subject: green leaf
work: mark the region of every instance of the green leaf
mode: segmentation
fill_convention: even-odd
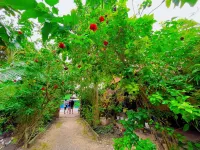
[[[178,6],[180,2],[180,0],[173,0],[173,3],[176,5],[174,6]]]
[[[8,35],[5,27],[1,24],[0,25],[0,35],[1,39],[5,42],[9,42],[9,35]]]
[[[183,131],[188,131],[189,129],[189,124],[185,124],[183,128]]]
[[[63,16],[64,20],[64,24],[69,24],[72,20],[71,16],[69,15],[65,16]]]
[[[5,42],[3,41],[1,37],[0,38],[0,46],[6,46]]]
[[[34,9],[37,5],[37,4],[36,0],[1,0],[0,5],[3,4],[7,6],[10,6],[16,9],[25,10],[30,9]]]
[[[181,6],[182,8],[184,4],[187,3],[191,6],[194,6],[197,2],[197,0],[181,0]]]
[[[45,21],[45,17],[43,16],[39,17],[38,16],[38,20],[40,23],[44,23]]]
[[[59,0],[45,0],[45,1],[48,5],[53,6],[57,4],[58,2],[59,4]]]
[[[78,22],[78,17],[75,10],[72,10],[71,12],[71,16],[73,25],[77,24]]]
[[[58,9],[54,7],[53,6],[52,11],[53,13],[58,15]]]
[[[49,9],[44,3],[40,2],[40,4],[39,2],[36,8],[36,10],[43,12],[49,13],[50,10]]]
[[[43,42],[46,42],[52,29],[52,24],[47,22],[46,21],[42,29],[42,38]]]
[[[73,94],[69,94],[65,95],[64,99],[69,100],[72,95]]]
[[[43,16],[43,13],[40,11],[38,11],[34,9],[29,9],[31,10],[27,10],[22,14],[21,19],[21,21],[25,21],[30,18],[35,18]]]
[[[171,4],[171,0],[166,0],[166,6],[169,8]]]

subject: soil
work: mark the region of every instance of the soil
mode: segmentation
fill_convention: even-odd
[[[63,114],[63,110],[60,113],[60,118],[58,118],[56,122],[46,131],[44,135],[41,136],[29,150],[113,150],[112,141],[112,139],[100,140],[99,141],[95,140],[94,136],[93,135],[87,128],[79,117],[79,115],[77,111],[76,110],[74,114]]]

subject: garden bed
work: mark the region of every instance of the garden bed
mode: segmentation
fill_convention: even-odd
[[[45,128],[45,131],[44,132],[40,132],[33,137],[28,144],[28,148],[29,148],[35,143],[37,139],[41,137],[45,132],[46,131],[47,131],[56,120],[57,119],[54,119],[50,122],[49,122]]]

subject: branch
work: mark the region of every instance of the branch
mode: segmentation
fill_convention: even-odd
[[[133,2],[135,0],[132,0],[132,4],[134,15],[136,15]]]
[[[148,15],[150,14],[161,6],[165,1],[166,0],[163,0],[160,5],[159,5],[151,11]]]

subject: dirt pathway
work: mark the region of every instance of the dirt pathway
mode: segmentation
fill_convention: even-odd
[[[80,119],[78,114],[76,110],[75,114],[65,114],[64,116],[63,112],[60,113],[60,117],[45,133],[41,138],[36,141],[36,143],[28,150],[113,150],[111,142],[109,141],[99,142],[101,141],[94,140],[94,137],[88,129],[84,124],[84,122]]]

